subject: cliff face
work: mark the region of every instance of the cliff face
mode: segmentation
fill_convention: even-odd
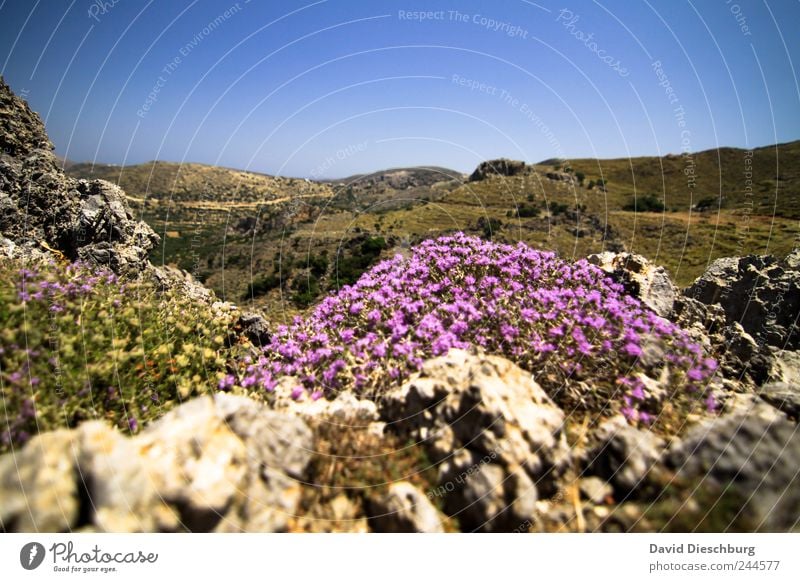
[[[116,186],[101,180],[77,180],[66,176],[60,168],[40,117],[0,79],[0,208],[0,231],[2,235],[2,248],[6,256],[30,257],[48,248],[59,252],[71,260],[80,260],[109,267],[118,273],[133,273],[143,270],[148,264],[148,253],[158,242],[158,237],[148,225],[134,218],[126,202],[124,192]]]

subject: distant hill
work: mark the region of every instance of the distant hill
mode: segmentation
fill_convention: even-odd
[[[396,168],[379,171],[367,174],[357,174],[346,178],[329,181],[339,185],[375,185],[383,183],[394,189],[403,189],[422,186],[431,186],[439,182],[458,181],[462,180],[466,177],[459,172],[445,168],[433,166]]]
[[[662,199],[668,209],[683,210],[699,203],[703,206],[733,210],[749,209],[755,214],[800,219],[800,140],[787,143],[747,150],[727,147],[685,155],[669,154],[663,157],[643,157],[601,160],[593,159],[579,159],[555,163],[560,166],[568,162],[573,171],[585,174],[587,182],[601,178],[612,185],[614,193],[630,196],[626,203],[631,201],[635,191],[638,196],[651,196]]]
[[[679,285],[689,285],[714,258],[752,253],[786,255],[796,244],[800,211],[800,141],[752,150],[725,148],[692,154],[605,160],[583,159],[532,164],[498,159],[479,166],[498,170],[473,173],[471,178],[456,171],[435,167],[394,168],[325,182],[271,176],[197,164],[151,162],[135,166],[71,165],[67,174],[78,177],[100,177],[119,184],[127,191],[134,208],[163,238],[153,261],[177,264],[195,273],[221,296],[240,302],[244,296],[282,318],[302,310],[327,291],[352,280],[371,263],[402,250],[419,240],[458,230],[509,242],[520,241],[576,259],[603,250],[636,252],[666,267]]]
[[[204,200],[220,203],[226,201],[239,203],[248,202],[254,203],[271,201],[292,195],[313,196],[331,196],[331,190],[325,185],[301,179],[269,176],[264,174],[194,163],[177,163],[153,161],[142,164],[126,166],[80,163],[71,164],[67,169],[68,175],[86,178],[101,178],[118,184],[132,197],[154,197],[158,199],[170,199],[183,202]]]

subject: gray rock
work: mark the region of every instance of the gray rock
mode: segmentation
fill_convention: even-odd
[[[444,496],[445,510],[459,521],[462,531],[513,532],[521,523],[532,520],[537,510],[538,493],[536,486],[526,472],[521,467],[506,467],[488,462],[488,457],[482,457],[466,449],[460,449],[440,465],[440,486],[432,493]]]
[[[749,256],[718,259],[683,293],[706,304],[718,304],[724,309],[728,323],[737,322],[757,341],[782,349],[800,349],[800,337],[796,325],[797,315],[800,311],[800,269],[798,265],[800,253],[796,251],[785,259],[780,260],[772,256]]]
[[[676,299],[671,319],[687,332],[693,340],[704,347],[706,353],[713,354],[719,364],[720,373],[726,378],[742,384],[745,388],[763,384],[768,377],[771,358],[769,346],[759,344],[744,328],[738,321],[729,322],[722,306],[717,304],[707,305],[696,299],[683,295]]]
[[[108,267],[119,273],[137,274],[149,266],[148,253],[160,240],[148,225],[134,219],[128,208],[124,193],[119,187],[101,180],[78,180],[64,176],[39,116],[0,79],[0,191],[0,229],[5,237],[17,244],[17,253],[24,253],[30,242],[59,252],[71,260],[80,259]]]
[[[800,435],[795,424],[781,415],[776,415],[771,407],[761,404],[746,412],[717,418],[696,427],[680,442],[670,450],[666,460],[682,478],[700,480],[736,494],[742,505],[742,515],[746,516],[755,528],[768,531],[799,531],[800,520]]]
[[[180,294],[196,301],[210,304],[214,302],[215,296],[213,292],[205,287],[194,278],[191,274],[184,270],[171,266],[164,265],[151,268],[149,272],[152,274],[154,280],[162,291],[171,290],[175,290]]]
[[[379,403],[381,418],[387,423],[385,430],[400,434],[424,445],[432,461],[441,462],[439,492],[445,495],[448,513],[458,514],[459,521],[470,528],[497,531],[509,531],[531,516],[538,495],[537,488],[547,492],[554,489],[555,479],[568,465],[570,454],[562,429],[565,416],[529,374],[507,360],[499,357],[471,354],[462,350],[451,350],[448,355],[425,362],[420,373],[399,388],[387,393]]]
[[[570,183],[575,182],[575,178],[572,174],[565,172],[546,172],[545,177],[550,180],[555,181]]]
[[[613,494],[613,490],[612,486],[602,479],[597,477],[585,477],[580,479],[578,484],[581,495],[590,502],[598,505],[604,503],[605,499]]]
[[[527,372],[502,357],[471,354],[463,350],[451,350],[447,355],[425,362],[419,374],[413,377],[402,386],[386,394],[379,404],[382,419],[387,422],[387,430],[405,434],[424,442],[429,449],[434,461],[443,460],[455,450],[464,447],[483,455],[489,455],[502,465],[524,467],[534,479],[543,479],[552,471],[559,472],[568,462],[569,452],[563,432],[564,414]]]
[[[590,449],[587,459],[586,474],[596,475],[611,483],[619,496],[626,497],[639,488],[650,470],[660,459],[664,446],[662,439],[648,431],[639,429],[629,425],[625,418],[620,415],[603,422],[595,433],[595,444]]]
[[[73,432],[66,430],[60,430],[35,436],[24,448],[0,457],[0,527],[5,532],[20,531],[25,532],[68,531],[77,522],[80,506],[75,480],[76,453]]]
[[[767,402],[795,419],[800,418],[800,385],[781,382],[772,382],[761,387],[758,394]]]
[[[312,434],[302,420],[268,410],[246,398],[221,394],[198,398],[177,407],[134,438],[126,438],[103,422],[88,422],[73,430],[44,434],[34,439],[14,457],[10,454],[0,457],[0,490],[4,502],[0,508],[0,521],[5,531],[67,531],[84,528],[100,531],[130,532],[139,531],[284,531],[297,506],[300,495],[300,483],[312,452]]]
[[[269,344],[271,336],[271,332],[269,324],[264,317],[256,313],[246,312],[241,315],[239,319],[238,324],[242,331],[241,332],[254,346],[263,347]]]
[[[374,531],[397,533],[443,533],[442,516],[425,495],[410,483],[403,481],[390,484],[387,494],[370,501],[370,522]]]
[[[674,301],[678,295],[678,290],[663,267],[655,266],[642,256],[629,253],[620,253],[604,252],[599,254],[591,255],[587,259],[590,263],[597,266],[608,273],[614,279],[625,287],[626,291],[662,317],[667,317],[672,313]]]
[[[800,417],[800,352],[780,350],[771,355],[768,377],[768,382],[758,390],[758,394],[767,402],[794,418]]]

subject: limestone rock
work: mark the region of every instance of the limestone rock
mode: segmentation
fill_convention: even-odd
[[[442,533],[444,530],[442,526],[442,517],[426,496],[410,482],[402,481],[390,484],[386,494],[372,499],[370,504],[371,520],[374,531],[397,533]]]
[[[706,304],[719,304],[724,310],[728,322],[739,322],[747,333],[758,341],[783,349],[800,349],[800,334],[797,330],[796,321],[800,306],[800,249],[781,261],[773,256],[753,256],[724,258],[714,261],[705,272],[683,293]]]
[[[586,474],[598,475],[613,485],[616,492],[622,497],[630,495],[641,485],[648,472],[660,459],[664,445],[663,440],[648,431],[639,429],[629,425],[625,418],[620,415],[612,418],[601,424],[595,434],[596,442],[588,454]]]
[[[744,413],[727,415],[697,426],[679,443],[670,450],[667,460],[683,478],[700,479],[736,494],[744,504],[743,511],[756,528],[771,531],[797,531],[800,520],[800,435],[795,424],[781,415],[775,415],[772,407],[762,404]]]
[[[0,525],[0,529],[7,532],[14,531],[30,532],[45,531],[66,531],[76,522],[79,512],[78,490],[75,486],[76,451],[74,434],[66,429],[35,436],[23,449],[0,456]]]
[[[642,256],[629,253],[613,253],[609,251],[589,256],[587,260],[608,273],[618,282],[623,285],[630,294],[639,299],[648,307],[661,317],[668,317],[673,309],[673,305],[678,294],[678,290],[663,267],[655,266]]]
[[[404,435],[424,445],[432,461],[441,462],[439,491],[445,494],[448,513],[459,513],[459,520],[473,528],[502,531],[516,521],[527,518],[526,511],[533,511],[539,488],[547,492],[554,488],[554,479],[566,468],[570,454],[562,429],[565,416],[529,374],[504,358],[471,354],[462,350],[452,350],[446,355],[426,362],[420,372],[399,388],[389,392],[379,403],[382,420],[387,423],[386,430]],[[506,513],[508,518],[497,518]]]
[[[301,419],[271,411],[244,397],[221,394],[194,399],[174,409],[134,438],[127,438],[100,421],[86,422],[75,430],[46,433],[32,440],[14,458],[10,453],[0,458],[0,485],[3,499],[0,520],[5,531],[68,531],[76,529],[123,532],[148,531],[284,531],[300,500],[300,483],[312,453],[312,433]]]

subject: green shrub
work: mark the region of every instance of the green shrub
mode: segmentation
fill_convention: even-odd
[[[136,432],[140,426],[157,417],[182,400],[215,389],[225,372],[227,362],[242,348],[232,341],[234,316],[230,312],[214,314],[208,306],[177,291],[159,292],[150,281],[120,282],[110,271],[94,270],[79,264],[63,265],[54,263],[20,269],[18,264],[8,261],[0,264],[0,370],[3,411],[6,420],[0,428],[0,451],[20,446],[38,432],[75,425],[86,419],[103,419],[127,431]]]
[[[281,277],[276,273],[272,273],[272,274],[255,278],[250,282],[246,291],[241,298],[244,300],[251,299],[255,297],[262,296],[268,293],[268,292],[281,286]]]
[[[332,289],[337,289],[342,286],[355,283],[365,271],[369,269],[378,258],[381,252],[388,247],[387,241],[382,237],[369,237],[362,241],[360,245],[350,253],[340,257],[335,264],[333,282],[331,286]]]
[[[524,218],[537,217],[541,214],[541,209],[537,206],[530,204],[522,204],[515,209],[509,212],[509,216],[514,216],[520,218]]]
[[[666,209],[662,201],[654,195],[647,195],[640,197],[635,197],[627,204],[623,206],[623,210],[634,212],[662,212]]]
[[[316,256],[309,256],[308,262],[308,266],[311,272],[311,274],[318,278],[323,276],[326,274],[328,267],[328,261],[327,252],[323,251],[322,255]]]
[[[477,222],[477,228],[481,230],[483,238],[489,240],[498,233],[502,226],[502,223],[499,219],[493,218],[480,217]]]
[[[292,289],[294,292],[291,297],[291,301],[299,307],[306,307],[310,305],[319,297],[321,290],[318,279],[312,275],[300,276],[295,279],[292,285]]]

